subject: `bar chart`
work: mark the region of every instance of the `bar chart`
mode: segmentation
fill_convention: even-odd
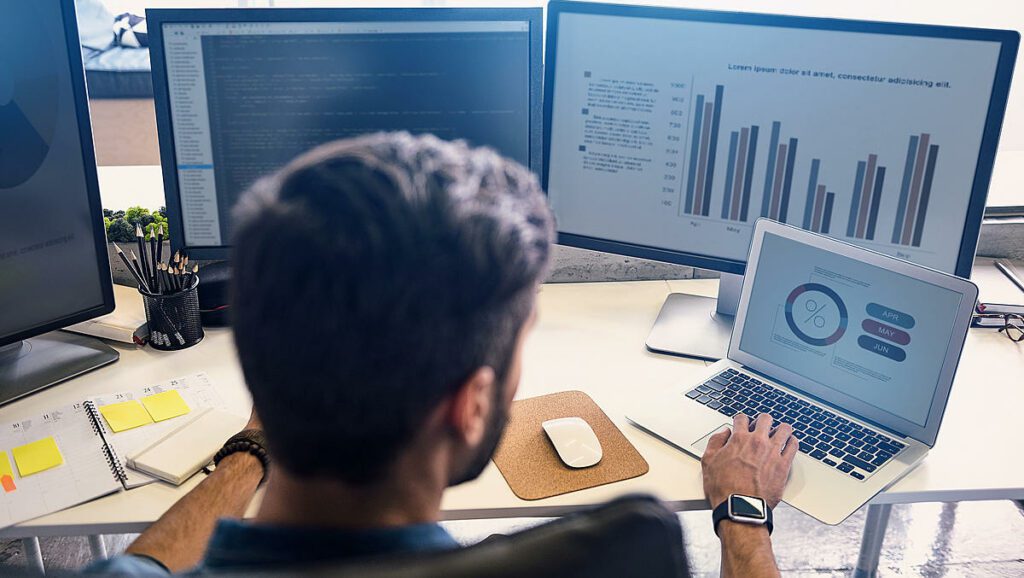
[[[689,161],[686,199],[683,208],[685,213],[693,215],[709,216],[713,181],[724,92],[724,85],[716,85],[714,101],[708,100],[704,94],[699,94],[696,99],[695,114],[692,124],[691,153]]]
[[[770,218],[782,222],[787,222],[795,161],[797,153],[798,138],[789,138],[787,142],[780,142],[781,123],[775,120],[772,124],[761,209],[761,216]]]
[[[803,218],[802,228],[825,234],[829,234],[831,230],[831,223],[835,197],[834,192],[827,192],[827,186],[818,182],[821,160],[816,158],[812,159],[809,179],[807,196]]]
[[[827,171],[821,158],[811,158],[809,164],[799,156],[799,137],[784,135],[782,121],[772,121],[766,144],[758,124],[746,124],[728,132],[728,143],[719,143],[723,115],[725,86],[717,84],[712,98],[706,93],[696,95],[692,109],[689,133],[689,157],[684,168],[686,180],[685,198],[680,198],[681,215],[739,223],[750,223],[757,215],[751,215],[750,206],[756,166],[764,166],[764,177],[759,216],[789,223],[792,206],[801,202],[793,197],[794,179],[802,183],[807,174],[807,187],[800,224],[805,229],[825,234],[842,235],[843,230],[833,225],[840,202],[834,190],[819,177]],[[886,238],[879,223],[880,215],[893,214],[891,197],[884,213],[888,169],[879,154],[873,152],[857,160],[854,171],[839,176],[832,170],[832,179],[853,183],[852,189],[842,188],[851,192],[845,234],[848,239],[911,247],[921,247],[935,173],[939,146],[933,143],[929,132],[910,136],[891,236]],[[725,170],[724,185],[714,189],[716,163]],[[712,217],[713,191],[721,193],[719,211]],[[759,145],[762,151],[767,158],[759,157]]]
[[[926,132],[919,135],[912,135],[909,140],[898,206],[891,241],[892,243],[907,246],[920,247],[930,198],[939,146],[930,143],[931,135]]]
[[[858,161],[846,233],[847,237],[857,239],[874,240],[876,232],[879,209],[882,199],[886,171],[886,167],[878,165],[878,155],[869,153],[867,160]]]
[[[721,218],[727,220],[744,222],[748,221],[750,199],[756,155],[759,128],[756,124],[731,133],[730,140],[724,198],[722,203]]]

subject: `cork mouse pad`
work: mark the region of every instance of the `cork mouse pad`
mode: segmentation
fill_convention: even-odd
[[[494,456],[493,460],[515,495],[524,500],[536,500],[637,477],[649,472],[649,465],[622,433],[589,396],[579,391],[569,391],[514,401],[504,436]],[[564,417],[581,417],[591,426],[602,447],[602,460],[593,466],[579,469],[569,468],[561,461],[541,425],[544,421]]]

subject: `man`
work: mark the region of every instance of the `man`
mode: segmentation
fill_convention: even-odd
[[[222,450],[217,470],[129,546],[127,553],[91,569],[154,576],[196,568],[196,574],[282,568],[405,551],[452,548],[457,544],[437,523],[444,489],[480,475],[498,443],[520,378],[523,343],[533,324],[536,292],[545,275],[554,236],[553,220],[536,179],[528,170],[489,151],[402,133],[366,137],[325,145],[303,156],[254,188],[237,208],[233,284],[234,333],[242,368],[266,433],[265,443],[255,422]],[[751,429],[746,417],[738,416],[732,436],[727,431],[712,438],[703,462],[705,492],[714,506],[733,493],[761,496],[773,507],[778,503],[796,448],[788,424],[773,429],[768,415]],[[767,529],[725,521],[717,527],[723,544],[723,573],[732,576],[777,576]],[[264,473],[265,449],[272,457],[264,498],[254,520],[238,522]]]

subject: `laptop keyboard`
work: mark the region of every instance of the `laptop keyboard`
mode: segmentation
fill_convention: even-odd
[[[728,417],[741,412],[753,419],[762,414],[769,414],[777,422],[789,423],[794,429],[794,435],[799,441],[799,451],[824,464],[858,480],[863,480],[888,462],[905,447],[903,443],[847,419],[811,402],[801,399],[747,374],[730,368],[686,393],[686,396]]]

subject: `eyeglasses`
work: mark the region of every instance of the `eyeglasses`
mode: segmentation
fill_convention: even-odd
[[[975,314],[974,319],[1003,319],[1003,326],[998,329],[999,332],[1005,334],[1011,341],[1018,342],[1024,341],[1024,316],[1016,314]]]

